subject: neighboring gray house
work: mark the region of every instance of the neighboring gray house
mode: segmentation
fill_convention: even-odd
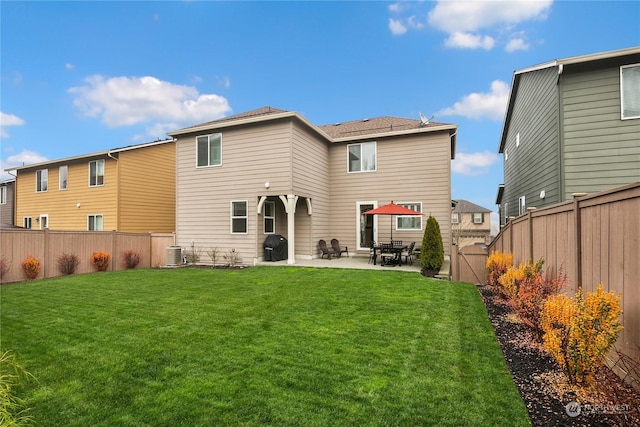
[[[499,187],[496,202],[499,206],[501,226],[511,217],[522,214],[530,207],[541,207],[571,199],[573,193],[592,193],[640,181],[640,47],[625,49],[556,60],[516,71],[514,75],[498,151],[504,155],[504,184]]]
[[[15,179],[9,179],[11,180],[0,181],[0,228],[14,227],[15,197]]]
[[[452,233],[452,243],[460,248],[465,246],[479,244],[484,245],[490,243],[491,239],[491,217],[490,219],[491,210],[475,204],[466,200],[460,199],[452,201],[451,223]]]
[[[283,235],[288,241],[288,263],[295,263],[295,259],[311,259],[319,256],[318,241],[336,238],[349,249],[349,255],[368,254],[371,241],[389,241],[392,228],[394,239],[421,242],[427,217],[380,217],[362,214],[391,201],[436,217],[441,227],[445,252],[449,254],[451,197],[450,184],[451,161],[455,153],[457,125],[394,117],[382,117],[317,126],[296,112],[264,107],[168,133],[176,140],[176,244],[187,249],[202,250],[201,262],[210,262],[206,253],[216,248],[219,252],[218,263],[226,263],[222,256],[233,249],[241,264],[251,264],[262,260],[265,254],[263,244],[269,235]]]

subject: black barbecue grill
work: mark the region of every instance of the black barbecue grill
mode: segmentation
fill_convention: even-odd
[[[288,243],[286,238],[280,235],[272,235],[268,235],[263,244],[264,248],[264,261],[277,261],[284,260],[288,259]]]

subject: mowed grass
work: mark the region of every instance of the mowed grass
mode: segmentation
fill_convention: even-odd
[[[257,426],[406,426],[413,425],[464,426],[529,425],[526,409],[510,376],[475,285],[426,279],[417,274],[394,271],[323,269],[292,267],[256,267],[239,270],[182,269],[164,270],[133,270],[66,277],[0,287],[2,351],[12,349],[21,364],[37,378],[17,390],[28,401],[36,426]]]

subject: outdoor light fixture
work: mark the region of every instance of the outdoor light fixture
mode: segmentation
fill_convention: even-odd
[[[267,190],[270,186],[270,185],[269,181],[266,181],[264,185]]]

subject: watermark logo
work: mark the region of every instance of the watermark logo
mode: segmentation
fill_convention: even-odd
[[[581,406],[578,402],[572,401],[565,405],[565,410],[568,416],[572,417],[576,417],[580,415],[581,411]]]
[[[624,404],[600,404],[596,405],[586,404],[582,404],[572,401],[565,405],[565,411],[569,417],[576,417],[582,414],[621,414],[629,412],[629,406]]]

